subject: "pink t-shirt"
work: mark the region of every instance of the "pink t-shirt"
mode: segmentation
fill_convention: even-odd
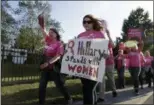
[[[64,49],[62,43],[59,41],[54,42],[56,43],[50,43],[50,45],[45,47],[45,55],[48,57],[53,57],[59,54],[62,55],[64,53]]]
[[[127,70],[129,67],[130,61],[127,57],[125,60],[126,66],[125,66]]]
[[[93,39],[98,38],[105,38],[103,33],[100,31],[86,31],[78,35],[78,38]]]
[[[124,55],[118,55],[117,60],[117,68],[120,69],[122,67],[126,67],[126,59],[122,56]]]
[[[140,52],[141,62],[141,67],[144,67],[145,63],[145,60],[144,56],[142,52]]]
[[[50,44],[51,42],[52,44],[52,38],[50,36],[46,36],[45,39],[45,43],[48,47]]]
[[[105,38],[104,34],[102,33],[104,32],[98,31],[88,31],[84,32],[78,35],[78,38],[83,38],[88,39],[86,38],[90,39],[101,38]],[[114,60],[113,53],[112,49],[113,47],[110,42],[108,46],[109,48],[109,52],[110,56],[106,59],[106,65],[110,65],[114,64]]]
[[[145,66],[151,66],[151,63],[154,58],[151,56],[145,56],[145,61],[146,59]]]
[[[113,65],[114,63],[113,48],[113,47],[111,43],[109,41],[108,49],[109,47],[109,56],[106,60],[106,65]]]
[[[62,55],[64,52],[63,44],[59,41],[57,41],[53,43],[50,43],[50,45],[45,47],[44,52],[45,56],[51,58],[57,55]],[[52,69],[53,65],[54,64],[50,64],[49,67],[50,68]]]
[[[141,65],[141,59],[140,52],[136,51],[137,52],[131,52],[128,54],[129,62],[129,67],[140,67]]]

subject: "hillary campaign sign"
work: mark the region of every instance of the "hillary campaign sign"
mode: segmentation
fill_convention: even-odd
[[[144,33],[142,29],[136,28],[130,28],[129,30],[128,28],[128,33],[127,34],[129,38],[135,37],[139,37],[137,38],[141,39]]]
[[[103,56],[103,55],[108,53],[108,40],[102,39],[76,39],[69,41],[69,42],[66,46],[66,50],[67,50],[63,57],[62,61],[61,72],[62,73],[70,75],[84,78],[89,79],[95,81],[102,82],[103,76],[104,76],[105,68],[105,60]]]

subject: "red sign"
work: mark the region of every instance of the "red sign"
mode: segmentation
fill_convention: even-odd
[[[141,39],[143,32],[143,30],[141,29],[135,28],[131,28],[127,31],[129,32],[127,33],[129,38],[136,37],[140,38]]]

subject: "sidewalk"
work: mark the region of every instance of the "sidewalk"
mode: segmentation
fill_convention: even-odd
[[[153,96],[153,88],[148,88],[147,85],[144,85],[144,89],[140,89],[139,93],[140,92],[141,93],[137,96],[135,96],[133,92],[134,92],[133,89],[133,87],[127,87],[124,89],[117,90],[118,94],[119,95],[115,98],[112,97],[112,92],[106,92],[105,97],[105,102],[101,103],[98,103],[98,105],[103,104],[143,104],[152,94]],[[81,105],[82,103],[82,101],[81,101],[74,103],[74,104],[78,105],[76,104],[80,105],[79,104]]]

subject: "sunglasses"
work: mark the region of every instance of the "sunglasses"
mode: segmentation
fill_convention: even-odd
[[[87,24],[85,23],[90,24],[93,22],[91,21],[83,21],[83,24]]]

